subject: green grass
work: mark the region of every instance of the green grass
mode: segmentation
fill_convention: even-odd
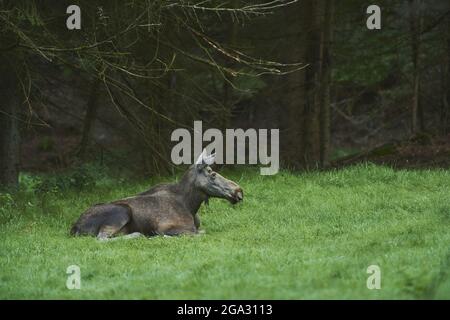
[[[67,236],[70,225],[89,205],[130,195],[146,189],[149,183],[133,183],[115,179],[100,180],[96,188],[79,192],[71,190],[36,196],[32,191],[22,192],[14,198],[4,198],[0,219],[0,299],[81,299],[306,299],[450,299],[450,171],[395,171],[389,168],[370,165],[363,165],[338,171],[297,174],[282,172],[274,176],[261,176],[253,169],[225,174],[239,182],[245,193],[244,202],[234,207],[222,200],[212,199],[209,207],[202,207],[200,215],[207,234],[195,237],[156,238],[125,240],[103,243],[88,237],[74,238]],[[73,263],[81,268],[81,290],[67,290],[66,285],[66,268]],[[367,267],[374,264],[381,267],[381,290],[367,290]]]

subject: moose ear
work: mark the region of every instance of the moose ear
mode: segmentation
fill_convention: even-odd
[[[195,163],[197,165],[204,164],[204,163],[203,159],[208,156],[206,154],[206,149],[203,149],[202,153],[200,154]]]
[[[212,165],[215,161],[215,154],[209,155],[207,155],[206,149],[203,149],[203,151],[198,158],[195,163],[197,166],[198,167],[202,169],[203,168],[208,165]]]
[[[214,154],[212,154],[203,158],[203,162],[208,165],[210,165],[214,164],[216,155]]]

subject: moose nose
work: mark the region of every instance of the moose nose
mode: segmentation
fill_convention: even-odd
[[[243,200],[243,192],[242,187],[241,189],[240,187],[236,189],[235,192],[236,197],[239,201]]]

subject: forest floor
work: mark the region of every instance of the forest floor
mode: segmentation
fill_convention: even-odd
[[[211,199],[209,207],[201,207],[202,228],[207,232],[202,236],[161,237],[101,242],[89,237],[72,238],[68,234],[69,228],[84,210],[93,204],[128,196],[144,190],[155,181],[135,183],[115,178],[97,179],[95,187],[77,190],[54,191],[41,194],[30,187],[12,196],[3,193],[0,204],[0,299],[292,299],[450,299],[450,171],[441,169],[423,170],[397,170],[367,163],[338,170],[296,174],[281,172],[274,176],[261,176],[253,169],[224,173],[243,187],[245,194],[243,203],[233,206],[222,200]],[[66,289],[67,268],[71,265],[79,265],[81,274],[81,290]],[[381,290],[369,290],[366,283],[369,276],[366,269],[372,265],[380,266],[381,273]],[[29,183],[30,177],[24,176],[23,183]]]
[[[343,167],[364,162],[369,162],[382,165],[387,165],[396,168],[421,169],[432,168],[441,168],[450,169],[450,134],[445,135],[435,136],[425,134],[421,134],[407,140],[401,141],[396,141],[383,144],[371,149],[359,152],[337,159],[331,163],[331,167]]]

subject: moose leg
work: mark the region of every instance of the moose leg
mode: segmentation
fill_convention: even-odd
[[[129,207],[121,205],[115,205],[113,210],[108,212],[108,216],[103,222],[99,229],[97,236],[98,240],[104,240],[112,237],[119,232],[120,232],[123,227],[130,221],[131,211]]]
[[[99,240],[104,241],[114,241],[124,239],[132,239],[145,236],[141,233],[139,232],[135,232],[133,233],[121,236],[119,236],[111,238],[105,237],[107,238],[98,238]]]
[[[185,234],[197,234],[197,227],[195,226],[194,219],[191,215],[186,215],[184,216],[171,216],[162,221],[159,222],[157,229],[155,233],[158,235],[171,236],[175,236]]]
[[[173,236],[188,235],[196,235],[197,233],[195,231],[187,230],[171,229],[173,230],[169,230],[164,233],[164,236],[169,236],[169,237]]]
[[[189,235],[195,235],[197,234],[197,230],[194,228],[178,227],[174,227],[164,231],[163,235],[166,236],[170,236]]]
[[[194,223],[196,228],[199,229],[200,225],[200,219],[198,213],[194,215]]]
[[[204,229],[201,229],[200,231],[200,218],[198,214],[199,213],[195,214],[194,219],[194,224],[196,228],[196,233],[199,234],[204,234],[206,233]]]

